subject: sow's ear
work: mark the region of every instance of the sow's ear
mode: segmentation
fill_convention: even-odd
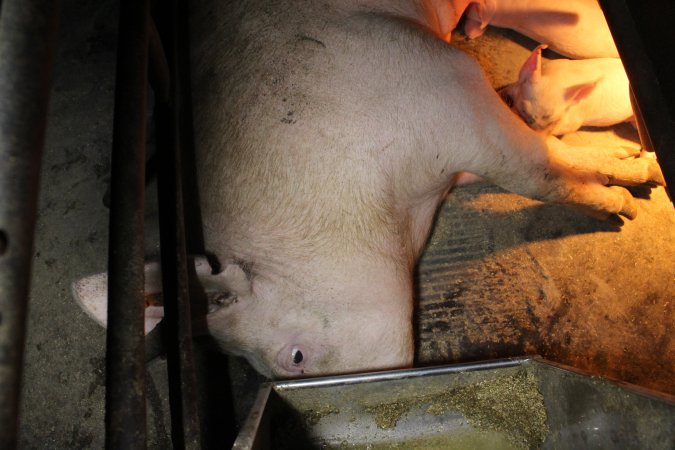
[[[107,324],[107,314],[108,286],[107,273],[101,273],[85,277],[72,283],[73,297],[81,308],[93,319],[105,328]],[[161,268],[159,263],[147,263],[144,268],[145,278],[144,294],[145,300],[145,335],[153,330],[163,317],[163,310],[161,299],[162,284],[161,279]]]
[[[212,273],[211,267],[204,257],[195,257],[195,270],[200,283],[206,292],[227,292],[235,296],[240,297],[249,295],[251,291],[251,283],[250,279],[242,265],[235,263],[230,263],[226,264],[223,270],[217,273]]]
[[[207,292],[228,292],[240,297],[250,294],[251,286],[250,281],[243,268],[237,264],[227,264],[224,270],[217,274],[213,274],[211,267],[206,258],[201,256],[197,256],[189,259],[194,263],[194,272],[190,271],[199,281],[203,290]],[[100,273],[84,277],[72,283],[73,296],[78,305],[93,319],[104,327],[107,327],[107,316],[108,284],[107,273]],[[145,281],[144,287],[145,309],[145,334],[153,330],[163,317],[162,286],[162,280],[161,265],[157,262],[145,263],[144,269]]]

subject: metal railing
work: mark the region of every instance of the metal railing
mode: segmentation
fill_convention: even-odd
[[[672,41],[672,29],[675,18],[675,4],[671,1],[664,2],[659,0],[599,0],[631,85],[631,91],[640,137],[643,147],[656,153],[667,184],[666,190],[669,194],[671,201],[675,201],[675,80],[672,75],[675,57],[675,50],[672,45],[663,44]]]
[[[164,323],[169,372],[173,448],[201,448],[192,354],[190,310],[183,217],[180,145],[187,137],[179,129],[190,122],[183,97],[187,97],[187,20],[184,2],[171,1],[158,4],[161,39],[151,20],[149,0],[121,0],[118,45],[111,177],[106,392],[106,448],[146,448],[145,352],[144,331],[144,269],[145,139],[147,115],[146,107],[149,71],[155,93],[158,136],[160,227],[166,317]],[[60,3],[46,0],[5,0],[0,11],[0,449],[12,449],[17,447],[18,419],[27,305],[37,207],[39,181]]]
[[[37,209],[39,178],[46,126],[46,120],[60,7],[60,2],[51,0],[6,0],[1,3],[0,22],[0,449],[12,449],[17,445],[18,415],[26,326],[26,318]]]
[[[186,75],[187,60],[185,4],[174,0],[163,2],[157,12],[158,28],[150,18],[148,1],[122,0],[120,14],[111,187],[106,407],[106,447],[115,449],[146,448],[144,367],[145,359],[143,325],[144,300],[143,293],[143,232],[146,105],[146,88],[149,74],[154,88],[157,146],[160,225],[164,310],[163,329],[167,353],[173,448],[199,449],[201,444],[196,398],[182,194],[181,145],[187,137],[181,131],[191,119],[186,115],[184,98],[188,82]]]
[[[182,148],[190,145],[191,136],[187,131],[191,126],[189,91],[186,8],[185,3],[174,0],[167,0],[155,16],[165,52],[162,58],[157,45],[153,45],[156,63],[152,66],[161,66],[166,61],[166,76],[157,76],[157,80],[168,80],[168,87],[156,89],[156,132],[159,160],[158,180],[160,223],[160,242],[163,272],[164,322],[166,333],[167,362],[169,367],[169,383],[172,429],[172,441],[175,449],[201,449],[199,419],[196,397],[193,357],[191,320],[183,203]],[[166,91],[166,96],[157,93]],[[157,68],[156,73],[164,72]]]
[[[141,449],[146,448],[145,352],[144,331],[144,209],[145,201],[145,161],[149,0],[121,0],[120,10],[111,168],[108,277],[108,321],[106,345],[106,447],[110,449]]]

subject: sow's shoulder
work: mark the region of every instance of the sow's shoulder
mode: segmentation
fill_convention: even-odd
[[[310,11],[303,11],[291,5],[287,8],[277,5],[271,10],[262,6],[267,2],[215,2],[195,2],[191,19],[193,25],[191,58],[193,93],[195,108],[195,122],[201,129],[232,124],[238,127],[254,120],[258,122],[273,114],[264,109],[279,98],[289,98],[289,80],[292,74],[303,68],[298,64],[311,58],[316,49],[306,46],[297,45],[302,28],[302,21]],[[204,137],[214,137],[205,133]]]
[[[317,73],[319,67],[330,70],[328,57],[322,51],[325,46],[314,34],[303,30],[315,22],[310,17],[313,2],[296,2],[308,7],[305,11],[293,2],[214,2],[195,2],[191,19],[194,28],[191,57],[196,152],[200,184],[208,189],[220,189],[224,183],[240,185],[248,180],[261,180],[260,176],[246,176],[246,172],[265,172],[288,162],[288,158],[281,159],[280,154],[297,149],[290,142],[307,142],[311,137],[301,140],[295,138],[298,118],[310,106],[323,103],[308,100],[309,77],[321,80]],[[205,192],[204,198],[218,197],[220,192]]]
[[[257,236],[288,234],[334,239],[332,230],[341,230],[358,238],[373,230],[391,233],[391,191],[382,188],[391,176],[385,165],[398,158],[392,148],[386,159],[381,156],[397,130],[389,112],[401,110],[393,102],[400,101],[379,78],[398,76],[393,69],[402,62],[394,59],[374,62],[374,58],[384,50],[376,44],[383,31],[368,28],[371,21],[385,20],[396,26],[396,21],[317,2],[247,2],[225,6],[218,4],[194,12],[192,21],[199,24],[192,50],[194,119],[197,166],[204,223],[215,231],[210,235],[240,233],[255,227]]]

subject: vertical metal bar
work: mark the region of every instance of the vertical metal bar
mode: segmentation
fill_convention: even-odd
[[[632,87],[629,87],[629,93],[631,105],[635,116],[635,122],[641,144],[644,151],[654,152],[654,146],[652,142],[645,124],[644,120],[644,116],[641,111]]]
[[[144,183],[147,75],[149,0],[121,0],[120,10],[116,80],[111,178],[107,349],[106,384],[106,449],[146,449],[146,417],[144,347],[144,245],[143,237],[144,221]]]
[[[60,2],[48,0],[4,0],[0,17],[0,449],[14,449],[17,443],[18,415],[25,335],[25,323],[29,290],[40,171],[55,47]]]
[[[675,21],[675,5],[672,1],[648,0],[599,0],[600,4],[610,29],[628,76],[637,106],[637,112],[644,126],[640,130],[640,136],[647,145],[651,144],[657,155],[666,180],[671,201],[675,200],[675,119],[675,80],[672,75],[675,68],[675,47],[671,45],[673,33],[672,28]]]
[[[158,181],[161,249],[162,261],[166,340],[172,425],[172,441],[175,449],[201,449],[201,443],[198,411],[196,397],[191,321],[184,222],[181,150],[181,125],[184,120],[182,90],[184,81],[181,74],[181,59],[179,43],[179,19],[178,6],[176,0],[169,0],[164,3],[157,15],[170,76],[169,102],[163,102],[159,95],[156,108],[157,132],[157,149],[159,162]]]

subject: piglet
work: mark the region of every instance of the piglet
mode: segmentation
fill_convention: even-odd
[[[541,52],[547,45],[540,45],[532,53],[521,68],[518,81],[503,88],[500,92],[502,97],[532,129],[555,135],[561,135],[573,132],[584,126],[609,126],[632,120],[634,116],[629,96],[629,82],[620,59],[616,58],[600,58],[584,60],[573,60],[561,59],[548,61],[542,64]]]
[[[602,11],[596,0],[568,0],[555,2],[548,0],[482,0],[468,5],[466,11],[465,34],[471,39],[480,36],[488,24],[498,27],[512,29],[540,43],[548,43],[551,49],[564,56],[577,59],[608,57],[619,57],[618,53]]]

